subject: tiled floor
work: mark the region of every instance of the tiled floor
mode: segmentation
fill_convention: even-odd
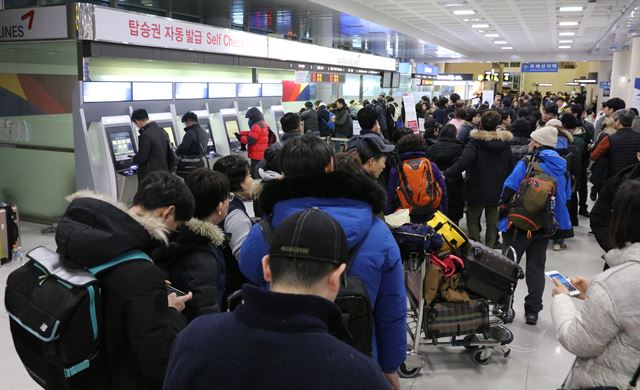
[[[534,327],[524,324],[522,304],[527,289],[523,280],[518,286],[515,306],[517,313],[514,323],[509,326],[515,336],[510,356],[506,359],[497,354],[491,357],[489,364],[485,366],[479,366],[474,363],[470,354],[459,348],[425,345],[421,351],[425,359],[425,366],[417,378],[402,380],[402,386],[404,390],[471,389],[512,390],[555,389],[560,386],[573,361],[573,357],[556,340],[549,312],[550,297],[550,282],[548,282],[544,299],[547,306],[540,314],[538,325]],[[584,275],[592,276],[601,271],[603,263],[600,257],[602,253],[592,236],[588,236],[588,220],[581,217],[582,226],[576,228],[576,237],[567,241],[569,249],[561,252],[547,251],[547,270],[556,269],[568,276]],[[38,388],[28,376],[14,350],[8,327],[8,321],[4,305],[4,287],[0,290],[0,390],[29,390]],[[40,234],[41,225],[22,223],[23,249],[28,250],[40,245],[55,247],[53,235]],[[0,286],[5,286],[7,275],[19,265],[14,263],[0,267]]]

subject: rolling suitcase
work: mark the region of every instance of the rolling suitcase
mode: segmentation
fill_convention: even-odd
[[[467,290],[476,295],[490,300],[499,304],[507,304],[515,290],[518,280],[524,278],[524,273],[518,263],[510,259],[501,253],[479,243],[474,241],[470,241],[470,247],[467,253],[464,254],[463,259],[465,266],[463,276],[464,286]]]
[[[4,264],[12,260],[14,247],[20,247],[19,224],[18,210],[16,206],[0,202],[0,265]]]

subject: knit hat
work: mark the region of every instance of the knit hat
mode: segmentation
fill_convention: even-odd
[[[563,126],[561,121],[557,119],[552,119],[548,121],[547,121],[545,125],[547,126],[551,126],[557,128],[559,128]]]
[[[530,138],[544,146],[555,148],[557,144],[558,134],[558,130],[554,127],[548,125],[532,132]]]
[[[269,254],[271,258],[295,260],[308,260],[335,264],[339,265],[348,261],[348,252],[346,236],[340,224],[328,214],[318,208],[314,207],[294,214],[285,219],[277,228],[271,240]]]

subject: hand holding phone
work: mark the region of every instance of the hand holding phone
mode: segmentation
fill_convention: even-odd
[[[545,275],[551,279],[558,287],[562,286],[567,290],[568,295],[574,297],[580,295],[580,291],[566,278],[562,274],[555,270],[551,271],[545,272]]]
[[[187,295],[186,293],[180,290],[175,288],[170,285],[166,285],[167,291],[167,295],[172,294],[170,293],[175,293],[178,297]]]

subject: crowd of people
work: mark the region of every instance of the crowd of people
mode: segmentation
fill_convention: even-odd
[[[133,111],[132,120],[140,129],[140,186],[130,208],[86,191],[74,195],[56,231],[57,251],[76,267],[95,267],[124,252],[139,249],[151,255],[153,261],[128,262],[101,276],[105,325],[103,337],[110,389],[145,389],[274,388],[400,389],[398,369],[405,359],[407,345],[406,324],[407,310],[403,266],[399,249],[383,217],[403,208],[409,209],[412,223],[424,223],[438,209],[457,224],[465,217],[469,237],[490,247],[514,246],[519,258],[526,255],[527,295],[523,304],[525,323],[534,326],[543,307],[544,275],[547,247],[552,240],[554,250],[568,249],[579,215],[590,216],[594,235],[605,252],[608,269],[589,282],[584,278],[573,279],[586,303],[578,309],[560,284],[553,291],[552,315],[560,342],[578,358],[569,378],[570,387],[625,384],[636,369],[640,339],[635,298],[640,274],[640,229],[634,219],[639,215],[640,123],[636,112],[617,97],[605,101],[598,113],[584,107],[583,95],[546,94],[497,95],[493,101],[470,107],[456,95],[419,101],[415,110],[425,119],[423,132],[417,134],[403,126],[404,107],[383,94],[371,102],[307,102],[301,113],[286,113],[281,120],[284,137],[269,146],[262,115],[249,109],[251,131],[240,135],[241,142],[249,144],[249,160],[239,155],[222,156],[210,169],[198,168],[182,179],[168,172],[166,150],[158,157],[151,150],[161,137],[143,110]],[[373,312],[370,356],[365,356],[335,337],[348,333],[339,310],[332,302],[339,292],[344,275],[362,280]],[[532,178],[552,185],[553,191],[543,213],[525,218],[519,198],[526,196],[522,183]],[[188,136],[179,148],[197,151],[205,144],[198,132],[197,117],[183,116]],[[419,169],[427,175],[423,186],[407,193],[407,169]],[[320,137],[348,138],[347,151],[336,154],[334,148]],[[269,232],[251,216],[246,207],[248,200],[275,231]],[[592,172],[594,206],[590,213],[587,204],[588,172]],[[241,290],[244,304],[229,308],[230,298]],[[360,124],[360,134],[353,136],[353,120]],[[167,296],[167,284],[176,290]]]

